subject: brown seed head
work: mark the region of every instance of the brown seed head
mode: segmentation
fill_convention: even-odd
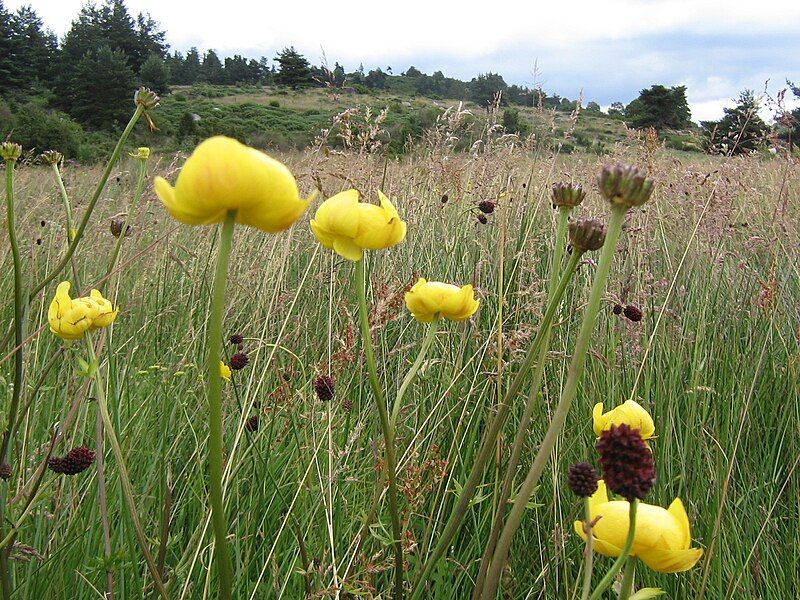
[[[323,401],[329,401],[335,396],[335,385],[333,379],[327,375],[318,375],[313,382],[313,388],[318,398]]]
[[[598,487],[598,475],[594,468],[589,464],[585,462],[581,462],[573,465],[569,468],[567,482],[570,489],[578,496],[583,498],[592,496]]]

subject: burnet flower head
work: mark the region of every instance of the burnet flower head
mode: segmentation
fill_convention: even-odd
[[[188,225],[207,225],[222,222],[230,211],[236,211],[235,222],[272,233],[287,229],[304,213],[310,200],[300,198],[295,179],[287,167],[264,153],[225,136],[215,136],[200,143],[182,167],[174,187],[161,177],[156,178],[154,184],[156,193],[168,211],[177,220]]]
[[[359,201],[360,194],[356,189],[350,189],[335,195],[321,204],[310,223],[311,228],[316,238],[324,247],[332,249],[344,258],[353,261],[361,260],[364,250],[384,249],[398,244],[404,240],[406,233],[406,223],[402,220],[393,204],[382,192],[378,191],[379,205]]]

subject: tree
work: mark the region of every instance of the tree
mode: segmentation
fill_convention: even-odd
[[[154,91],[159,94],[163,94],[169,91],[170,71],[162,58],[157,54],[151,54],[142,66],[139,78],[140,84]]]
[[[387,76],[380,68],[376,68],[378,69],[370,70],[365,79],[365,84],[369,87],[375,89],[381,89],[385,88]]]
[[[14,43],[12,37],[12,31],[11,16],[4,7],[2,0],[0,0],[0,89],[4,90],[16,88],[18,84],[19,70],[19,65],[15,60]]]
[[[752,90],[744,90],[739,96],[736,107],[730,108],[725,108],[723,118],[718,121],[705,121],[701,123],[706,136],[706,148],[713,152],[721,152],[727,154],[743,154],[757,150],[764,142],[769,129],[758,114],[760,105]]]
[[[120,125],[131,115],[131,100],[135,85],[135,74],[127,62],[125,54],[119,50],[113,50],[107,45],[93,52],[87,52],[74,68],[74,74],[68,94],[71,115],[79,121],[91,127],[108,128]]]
[[[305,87],[313,84],[313,80],[309,62],[298,52],[293,47],[285,48],[276,56],[275,61],[279,64],[279,68],[275,78],[275,83],[288,86],[295,90],[301,87]]]
[[[502,120],[502,125],[506,132],[520,135],[522,137],[526,136],[530,130],[528,123],[521,119],[519,109],[511,107],[504,110]]]
[[[686,97],[686,86],[677,86],[669,88],[656,84],[647,89],[641,90],[639,97],[632,101],[625,109],[625,118],[635,128],[643,128],[652,127],[659,131],[666,129],[684,129],[690,125],[690,111]]]
[[[489,110],[490,106],[495,102],[496,95],[499,93],[504,93],[508,87],[501,75],[489,72],[485,74],[480,74],[470,82],[470,97],[476,104]],[[501,103],[505,102],[501,96]]]
[[[214,50],[208,50],[204,56],[199,79],[206,82],[214,84],[224,84],[224,75],[222,63]]]
[[[590,101],[586,106],[585,111],[588,113],[598,114],[602,112],[602,109],[598,102]]]
[[[616,101],[611,104],[608,111],[608,116],[616,118],[624,118],[625,107],[622,102]]]
[[[56,67],[55,62],[57,55],[57,39],[53,33],[44,29],[44,24],[35,11],[29,6],[22,6],[10,19],[12,41],[14,48],[14,60],[18,66],[20,76],[19,81],[20,87],[28,88],[37,81],[48,87],[52,85]]]

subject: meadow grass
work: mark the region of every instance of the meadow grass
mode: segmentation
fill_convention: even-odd
[[[791,159],[689,157],[632,143],[617,146],[610,157],[556,156],[501,138],[477,153],[456,153],[436,144],[398,160],[376,155],[312,151],[283,156],[306,192],[318,184],[325,198],[353,184],[371,198],[378,187],[393,199],[408,227],[407,241],[391,250],[369,253],[368,295],[379,376],[391,399],[418,352],[425,330],[404,310],[402,293],[420,277],[475,286],[482,306],[470,322],[443,324],[406,398],[398,423],[398,480],[409,583],[432,550],[469,471],[486,424],[521,361],[542,315],[556,218],[548,197],[551,183],[570,179],[592,190],[578,213],[604,217],[608,210],[592,183],[602,164],[616,160],[650,165],[657,186],[651,201],[626,219],[575,405],[510,551],[501,591],[506,598],[573,598],[580,593],[583,542],[572,531],[583,507],[564,485],[569,464],[593,458],[592,405],[601,401],[609,408],[631,397],[655,417],[657,482],[649,502],[666,506],[677,495],[686,503],[695,544],[707,549],[697,568],[671,576],[640,568],[636,585],[664,588],[670,598],[790,598],[800,589],[798,465],[800,461],[800,271],[798,169]],[[225,334],[242,333],[251,362],[224,387],[225,495],[237,598],[313,597],[389,597],[392,583],[391,527],[385,496],[363,544],[357,541],[381,474],[382,440],[360,345],[353,265],[315,243],[304,217],[289,231],[273,237],[243,227],[235,230],[224,322]],[[217,228],[188,228],[170,220],[148,184],[124,244],[119,267],[105,283],[103,292],[122,308],[102,347],[106,393],[150,547],[173,598],[216,597],[205,459],[208,430],[202,373]],[[92,598],[101,596],[107,568],[114,571],[117,597],[140,597],[154,592],[122,495],[115,459],[107,446],[104,453],[113,556],[105,559],[96,469],[68,479],[49,475],[11,554],[15,598]],[[73,364],[79,345],[66,350],[46,329],[52,284],[29,305],[24,413],[11,456],[10,498],[22,490],[42,461],[57,423],[64,423],[71,406],[76,415],[57,451],[94,442],[96,401]],[[425,598],[466,598],[471,594],[523,402],[518,399],[462,529],[433,574]],[[17,219],[28,281],[40,281],[63,252],[65,241],[60,196],[48,168],[22,164],[16,174]],[[543,387],[515,484],[523,480],[558,400],[597,259],[586,253],[556,321]],[[109,218],[125,210],[135,187],[137,164],[127,157],[116,167],[73,263],[87,289],[102,279],[116,240],[108,230]],[[63,177],[79,219],[100,169],[67,166]],[[315,375],[331,373],[337,383],[335,399],[318,401],[310,385]],[[7,410],[13,378],[9,346],[0,355],[3,407]],[[12,318],[12,277],[0,279],[3,334]],[[151,159],[147,174],[173,177],[180,161],[166,156]],[[614,303],[637,305],[645,317],[636,324],[612,313]],[[475,205],[486,198],[498,203],[487,225],[477,222]],[[8,275],[12,261],[3,229],[0,269]],[[260,418],[255,433],[244,426],[253,414]]]

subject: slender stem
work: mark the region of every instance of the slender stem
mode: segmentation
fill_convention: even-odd
[[[64,205],[66,221],[67,245],[71,241],[72,237],[73,220],[71,206],[67,192],[57,163],[53,163],[52,167],[58,188]]]
[[[584,521],[583,526],[587,537],[584,552],[584,569],[583,586],[581,600],[588,600],[591,589],[591,583],[593,567],[593,544],[592,521],[589,498],[584,498]]]
[[[223,450],[221,393],[222,389],[222,381],[220,373],[220,348],[222,344],[222,327],[228,266],[236,212],[230,210],[223,224],[217,258],[207,332],[208,347],[206,368],[209,415],[209,440],[208,451],[209,473],[209,490],[211,503],[216,559],[220,582],[219,591],[219,599],[228,600],[232,597],[233,571],[227,540],[227,524],[224,509],[222,484]]]
[[[496,512],[491,532],[484,551],[473,594],[475,600],[479,598],[497,539],[502,529],[508,501],[510,497],[516,471],[525,443],[528,439],[528,429],[541,388],[552,329],[547,327],[539,350],[535,369],[526,405],[512,447],[497,505]],[[567,225],[572,208],[564,206],[559,209],[555,241],[548,286],[548,304],[552,302],[559,282],[562,262],[566,246]],[[574,270],[577,261],[571,261]]]
[[[15,160],[5,160],[5,171],[6,209],[8,235],[12,253],[14,277],[14,347],[15,359],[13,392],[6,419],[7,429],[2,439],[0,450],[0,464],[7,464],[15,428],[16,416],[24,383],[24,356],[23,352],[25,303],[23,297],[22,267],[15,227],[13,189],[13,179]],[[9,552],[3,548],[0,552],[0,586],[4,599],[8,600],[11,596],[10,574],[8,560]],[[6,485],[0,485],[0,537],[3,537],[8,489]]]
[[[104,463],[104,427],[101,413],[97,410],[96,419],[96,465],[98,481],[98,497],[100,508],[104,550],[106,558],[110,560],[112,553],[112,547],[111,542],[106,489],[106,483]],[[106,572],[106,592],[104,598],[109,599],[113,599],[114,595],[114,573],[109,560]]]
[[[164,600],[168,598],[166,589],[161,578],[156,564],[148,548],[148,541],[145,535],[140,521],[132,487],[121,447],[115,433],[114,427],[110,416],[103,378],[99,366],[94,369],[93,378],[98,407],[100,411],[105,432],[111,445],[116,462],[123,493],[139,544],[158,592]],[[86,337],[90,364],[97,364],[91,334],[87,332]],[[97,448],[97,453],[101,452],[103,448]]]
[[[630,554],[635,536],[636,519],[639,502],[636,498],[629,506],[629,522],[628,533],[625,544],[620,554],[591,595],[589,600],[599,600],[605,591],[612,583],[617,574],[622,568],[625,562]]]
[[[560,279],[552,301],[547,307],[536,336],[529,349],[523,365],[515,376],[485,434],[478,451],[468,478],[462,489],[457,503],[452,512],[447,524],[421,574],[417,579],[413,588],[412,599],[420,598],[424,588],[423,584],[433,571],[437,562],[443,556],[470,506],[472,499],[483,474],[485,465],[494,450],[494,442],[505,421],[512,402],[516,397],[533,362],[537,357],[546,333],[552,324],[564,293],[581,255],[575,252]]]
[[[518,493],[498,543],[484,587],[482,598],[491,599],[495,597],[511,544],[513,538],[523,518],[527,504],[537,485],[563,427],[583,374],[585,361],[605,286],[613,259],[617,242],[627,208],[622,205],[613,205],[604,244],[568,372],[566,384],[547,431],[527,476]]]
[[[366,300],[366,277],[365,258],[356,262],[356,283],[359,305],[360,324],[364,353],[368,368],[369,378],[378,411],[385,444],[385,463],[384,468],[387,474],[389,506],[392,527],[395,565],[395,600],[402,600],[404,596],[404,579],[403,566],[402,535],[398,505],[395,468],[396,469],[395,453],[392,426],[389,420],[386,404],[378,378],[374,359]]]
[[[143,107],[139,105],[130,120],[120,137],[89,202],[79,225],[70,241],[69,246],[65,254],[59,262],[44,279],[37,284],[31,291],[29,295],[29,301],[33,299],[40,291],[56,278],[69,262],[77,247],[91,218],[94,209],[104,189],[111,172],[119,157],[124,144],[144,111]]]
[[[632,591],[635,575],[635,571],[637,563],[637,558],[634,556],[628,556],[623,574],[623,578],[619,595],[617,600],[628,600]]]
[[[391,427],[394,432],[398,415],[402,405],[402,401],[408,388],[416,376],[421,366],[424,361],[437,332],[439,324],[439,319],[435,319],[428,325],[428,330],[416,359],[407,373],[398,391],[393,407],[390,420]]]
[[[129,225],[132,220],[135,209],[142,195],[146,179],[146,172],[147,158],[137,158],[139,165],[137,181],[134,193],[126,212],[126,216],[122,226],[121,232],[115,244],[108,267],[106,271],[106,280],[117,264],[121,250],[122,244],[128,230]]]

